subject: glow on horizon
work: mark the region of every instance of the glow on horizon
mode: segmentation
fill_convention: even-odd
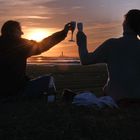
[[[30,40],[34,40],[38,42],[39,42],[43,39],[51,35],[56,32],[61,30],[62,29],[50,28],[28,28],[27,26],[23,26],[23,31],[24,33],[22,37]],[[74,53],[67,55],[67,51],[65,51],[67,48],[71,48],[71,46],[69,47],[66,44],[69,43],[68,39],[71,37],[69,37],[64,40],[66,41],[63,41],[60,43],[56,45],[56,46],[41,54],[39,55],[43,56],[54,57],[59,57],[62,51],[66,52],[66,55],[69,56],[78,56]],[[71,34],[72,33],[68,34],[71,35]],[[64,47],[65,45],[67,46],[65,47]]]
[[[47,30],[48,29],[36,28],[31,28],[33,29],[28,29],[27,32],[22,36],[30,40],[34,40],[39,42],[40,41],[45,38],[51,34],[51,31]]]

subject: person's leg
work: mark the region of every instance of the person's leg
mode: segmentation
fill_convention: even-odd
[[[56,92],[54,81],[54,78],[52,76],[48,75],[45,75],[31,80],[27,83],[27,85],[24,90],[22,95],[25,96],[41,96],[39,95],[46,93],[44,92],[48,93],[51,88],[51,93],[53,89],[54,92]]]

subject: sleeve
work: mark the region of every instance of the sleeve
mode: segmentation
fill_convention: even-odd
[[[24,43],[23,44],[24,50],[28,58],[29,57],[33,55],[38,55],[45,51],[49,50],[51,48],[63,40],[64,40],[67,35],[67,33],[63,30],[58,32],[57,32],[48,37],[47,37],[40,42],[37,42],[33,40],[28,40],[24,39]]]
[[[87,39],[86,35],[82,32],[79,32],[77,35],[77,43],[79,52],[79,56],[82,64],[85,65],[100,63],[107,63],[108,59],[109,49],[111,45],[112,39],[107,40],[103,43],[94,51],[90,53],[88,52],[87,47]]]
[[[63,40],[64,40],[67,35],[67,31],[66,33],[63,29],[62,31],[57,32],[46,38],[42,40],[39,44],[40,51],[43,52],[48,50]]]

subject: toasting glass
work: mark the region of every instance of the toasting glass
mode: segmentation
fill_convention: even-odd
[[[71,39],[68,41],[74,42],[73,35],[74,31],[76,27],[76,22],[75,21],[71,21],[70,26],[71,35]]]
[[[84,23],[81,22],[77,23],[78,32],[79,31],[83,32],[83,24]]]

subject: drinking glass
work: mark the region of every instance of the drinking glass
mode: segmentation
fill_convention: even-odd
[[[78,31],[84,32],[83,31],[83,23],[82,22],[78,22],[77,25]]]
[[[73,35],[74,31],[76,27],[76,22],[75,21],[71,21],[70,26],[71,35],[71,39],[68,41],[74,42]]]

